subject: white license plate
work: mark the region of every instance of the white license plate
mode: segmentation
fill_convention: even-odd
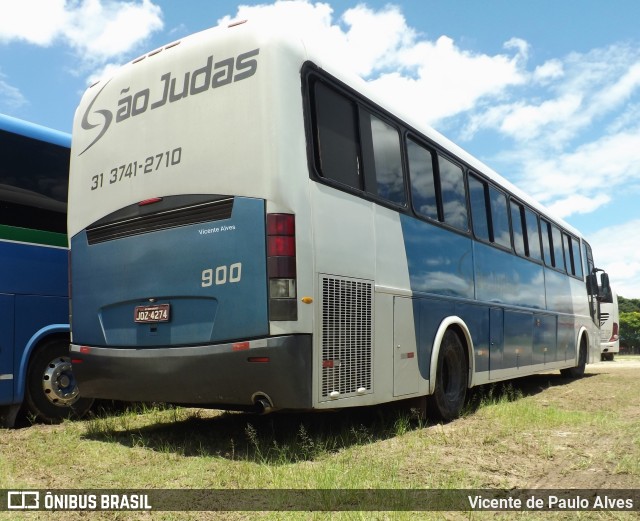
[[[169,321],[170,315],[170,304],[158,304],[160,305],[141,306],[137,306],[134,311],[134,322],[139,323],[148,323],[165,322]]]

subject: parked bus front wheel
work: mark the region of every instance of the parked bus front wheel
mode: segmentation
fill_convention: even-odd
[[[578,360],[578,364],[574,367],[560,370],[562,376],[566,378],[580,378],[584,376],[586,367],[587,359],[587,343],[584,336],[580,344],[580,348]]]
[[[26,404],[28,411],[40,420],[49,423],[57,423],[67,418],[78,418],[84,415],[91,407],[93,399],[80,397],[77,384],[72,372],[71,363],[69,356],[69,343],[64,339],[55,339],[47,342],[36,349],[30,360],[26,384]]]

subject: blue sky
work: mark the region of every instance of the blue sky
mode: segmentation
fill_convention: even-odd
[[[343,63],[405,106],[414,115],[446,135],[582,231],[593,246],[597,264],[608,270],[616,290],[627,298],[640,298],[640,67],[640,3],[636,0],[546,0],[524,1],[502,0],[309,1],[249,2],[240,3],[223,0],[0,0],[0,112],[70,133],[75,108],[85,88],[109,70],[165,43],[236,18],[268,16],[276,23],[301,25],[324,40]]]

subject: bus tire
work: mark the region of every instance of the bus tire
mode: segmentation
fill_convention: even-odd
[[[574,379],[581,378],[585,373],[587,357],[587,346],[584,338],[581,343],[580,348],[578,363],[579,364],[574,367],[560,370],[562,376],[566,378],[570,378]]]
[[[468,373],[468,364],[463,345],[458,334],[449,328],[444,334],[438,355],[434,393],[428,397],[427,410],[429,417],[436,421],[450,421],[459,417],[465,402],[467,389]]]
[[[71,369],[71,361],[69,357],[69,344],[66,339],[51,339],[35,349],[30,361],[27,376],[25,393],[26,405],[28,412],[41,421],[48,423],[58,423],[67,418],[78,418],[87,413],[93,403],[93,399],[81,397],[78,392],[78,388]]]

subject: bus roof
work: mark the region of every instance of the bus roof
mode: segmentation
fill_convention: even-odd
[[[63,147],[69,148],[71,144],[71,135],[66,133],[43,126],[2,114],[0,114],[0,129],[12,133],[21,135]]]

